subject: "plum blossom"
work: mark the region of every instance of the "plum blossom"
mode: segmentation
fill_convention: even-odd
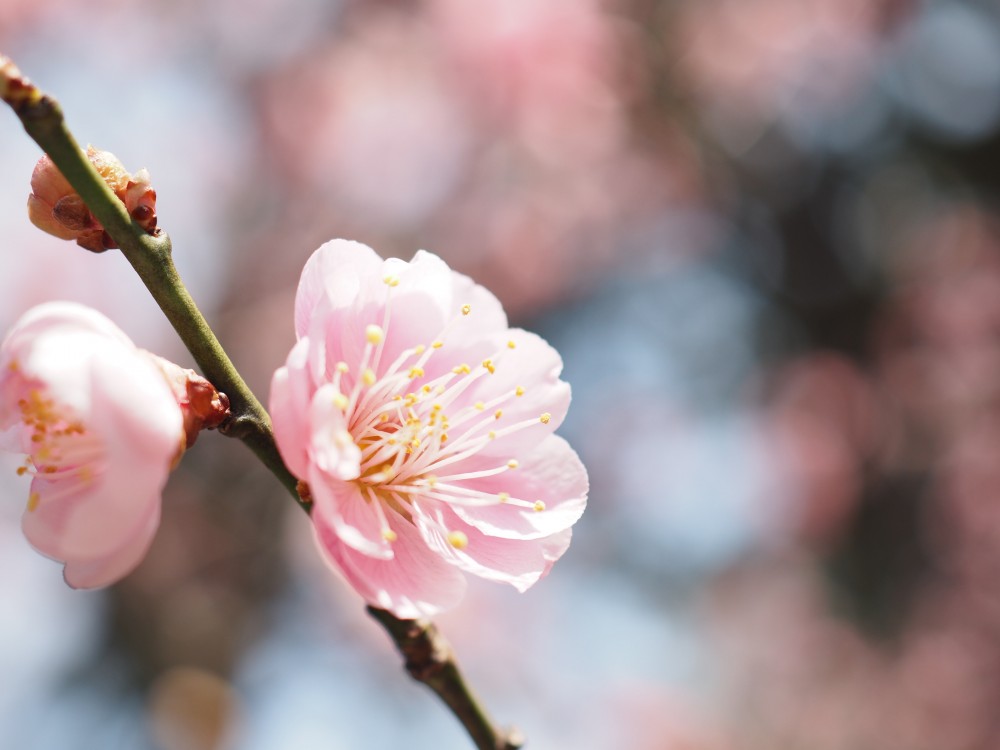
[[[316,536],[326,558],[368,602],[404,618],[427,616],[457,603],[465,589],[463,571],[525,590],[545,575],[570,544],[571,528],[584,511],[588,486],[587,472],[567,442],[552,433],[564,419],[570,400],[570,386],[559,378],[563,363],[556,351],[534,333],[509,328],[502,306],[489,291],[452,270],[435,255],[420,250],[410,262],[381,258],[366,245],[337,239],[322,246],[305,264],[295,302],[296,345],[273,377],[270,404],[278,447],[291,472],[309,485]]]
[[[169,472],[184,450],[186,439],[182,410],[153,356],[136,348],[124,333],[100,313],[75,303],[47,303],[28,311],[9,332],[0,349],[0,448],[28,455],[17,474],[33,476],[21,527],[29,541],[38,551],[65,564],[64,578],[73,588],[95,588],[115,582],[136,567],[150,545],[160,519],[160,497]]]

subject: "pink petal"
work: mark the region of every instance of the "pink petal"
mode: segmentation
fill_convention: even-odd
[[[405,619],[433,616],[440,611],[455,605],[465,592],[465,580],[458,568],[449,564],[428,548],[419,532],[411,523],[392,512],[388,521],[398,537],[393,543],[394,558],[390,560],[382,560],[369,557],[343,544],[339,538],[324,526],[316,526],[318,542],[329,562],[341,572],[350,584],[370,604],[391,611],[398,617]]]
[[[465,394],[459,404],[470,405],[477,401],[488,402],[497,397],[507,395],[507,399],[502,403],[502,416],[496,423],[495,430],[524,421],[531,421],[532,425],[490,442],[480,451],[483,455],[513,457],[529,450],[555,431],[565,418],[571,398],[570,384],[559,379],[562,369],[562,360],[554,348],[537,335],[520,329],[511,329],[502,336],[493,338],[494,350],[502,352],[496,361],[494,374],[482,378]],[[525,390],[522,396],[513,396],[519,385]],[[547,423],[540,422],[542,413],[550,415]],[[513,342],[516,348],[510,349],[507,342]]]
[[[486,579],[510,584],[522,593],[547,574],[553,564],[569,547],[571,536],[571,528],[549,536],[532,540],[512,539],[487,536],[465,522],[440,502],[429,512],[418,506],[413,507],[415,520],[427,545],[444,559],[463,570]],[[448,538],[455,531],[464,535],[465,546],[459,549]]]
[[[310,435],[308,412],[312,397],[312,383],[306,368],[306,360],[309,352],[310,340],[306,338],[300,340],[289,354],[286,364],[275,372],[271,384],[269,406],[276,442],[282,457],[289,469],[296,477],[303,478],[308,474],[308,450]]]
[[[83,589],[99,588],[114,583],[123,578],[135,569],[145,556],[151,545],[160,521],[160,505],[157,498],[157,502],[149,503],[150,513],[143,526],[127,537],[120,548],[107,556],[93,560],[68,561],[64,568],[64,579],[72,588]]]
[[[391,559],[393,555],[393,546],[383,538],[381,523],[372,504],[365,499],[355,483],[336,480],[315,469],[310,475],[310,485],[314,498],[313,519],[315,524],[324,526],[344,544],[366,555],[382,559]]]
[[[357,478],[360,473],[361,452],[348,431],[343,412],[335,404],[334,400],[337,390],[332,384],[326,384],[316,391],[309,408],[310,435],[309,454],[310,461],[323,473],[332,478],[342,480],[351,480]]]
[[[313,312],[319,302],[325,299],[338,308],[349,308],[368,287],[381,282],[380,272],[383,260],[369,247],[357,242],[339,239],[325,243],[308,259],[302,273],[296,295],[294,319],[296,333],[300,338],[308,334]]]
[[[546,507],[541,512],[507,503],[495,503],[479,506],[453,504],[452,508],[458,516],[487,535],[511,539],[538,539],[552,535],[571,527],[581,516],[585,508],[589,483],[586,471],[575,452],[561,437],[552,435],[521,458],[519,468],[496,475],[462,481],[463,486],[479,491],[494,499],[502,492],[507,492],[511,497],[529,502],[542,501]]]

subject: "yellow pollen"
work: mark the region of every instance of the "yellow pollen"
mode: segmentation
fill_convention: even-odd
[[[398,441],[394,438],[391,438],[386,442],[390,445],[396,445]]]
[[[424,376],[424,370],[419,367],[414,367],[409,370],[408,377],[413,379]]]
[[[516,344],[513,340],[509,340],[507,343],[507,347],[510,349],[514,349],[516,348]]]
[[[25,466],[21,466],[17,467],[16,472],[18,476],[22,476],[26,474],[28,470],[29,469]]]
[[[349,367],[347,363],[343,361],[341,361],[336,364],[335,368],[338,372],[342,373],[346,373],[349,371]]]
[[[399,401],[403,399],[403,396],[399,394],[397,394],[392,397],[392,400]]]
[[[368,342],[373,345],[376,345],[382,342],[384,338],[384,331],[380,326],[372,324],[366,327],[366,338]]]
[[[539,419],[541,423],[546,424],[550,423],[551,417],[551,413],[546,412],[541,414]]]
[[[432,405],[432,411],[435,412],[440,412],[443,408],[443,407],[440,403],[436,403]]]
[[[442,433],[440,438],[440,442],[443,444],[444,443],[449,439],[447,434],[446,433]]]
[[[498,495],[498,499],[500,503],[506,503],[510,498],[509,493],[505,492],[500,492]]]
[[[468,374],[472,371],[468,364],[462,364],[452,369],[452,372],[456,374]]]
[[[458,530],[449,532],[448,539],[449,544],[455,548],[461,550],[468,546],[468,536],[464,533]]]
[[[525,391],[524,387],[520,385],[516,387],[515,391],[515,395],[519,397],[524,395]]]
[[[510,469],[515,469],[519,467],[519,461],[516,459],[512,459],[507,462],[507,467]]]
[[[470,314],[471,310],[471,305],[467,304],[466,304],[462,306],[461,310],[462,314],[466,316]]]
[[[416,448],[420,446],[420,440],[416,438],[414,438],[408,443],[414,448]]]
[[[494,418],[498,420],[502,417],[503,411],[498,409],[494,414]]]
[[[386,413],[384,412],[379,415],[379,421],[382,422],[388,421],[389,417],[390,416]]]
[[[426,478],[427,485],[432,488],[436,485],[438,480],[435,475],[427,475]]]
[[[408,407],[412,407],[419,400],[416,394],[411,393],[407,394],[404,405]]]
[[[383,278],[383,282],[390,287],[395,287],[399,285],[400,281],[398,277],[393,275],[388,275]]]
[[[485,404],[480,401],[475,403],[475,405],[474,405],[476,409],[481,411],[485,409]]]
[[[414,352],[417,356],[423,353],[426,349],[425,345],[421,344],[415,347]]]
[[[391,529],[386,528],[382,532],[382,538],[387,542],[391,543],[396,541],[398,537],[397,533]]]
[[[333,398],[333,402],[336,407],[342,410],[346,409],[349,403],[349,400],[347,396],[341,393],[337,393]]]
[[[431,386],[426,384],[421,388],[422,392],[429,394],[432,390]]]
[[[42,468],[42,472],[48,474],[52,474],[57,472],[57,467],[50,465],[51,466],[46,466]]]
[[[482,366],[488,370],[491,374],[495,373],[495,366],[491,359],[487,359],[482,362]]]
[[[34,512],[37,508],[40,502],[40,497],[39,493],[35,492],[30,492],[27,507],[28,512]]]
[[[489,432],[488,433],[488,438],[492,440],[496,438],[496,433],[495,431],[491,431]]]
[[[17,372],[19,368],[17,361],[11,361],[8,366],[8,369],[12,372]]]
[[[431,347],[435,349],[439,349],[444,345],[443,341],[439,340],[435,340],[431,345]]]
[[[31,442],[38,443],[44,441],[44,435],[37,432],[31,436]]]
[[[545,510],[546,506],[544,502],[539,500],[533,504],[533,508],[535,512],[541,512]]]
[[[376,381],[376,376],[373,370],[368,368],[362,373],[362,380],[365,385],[369,386],[373,385]]]

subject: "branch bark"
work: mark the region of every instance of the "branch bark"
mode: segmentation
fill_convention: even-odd
[[[153,236],[132,220],[126,209],[97,172],[66,125],[59,102],[36,87],[17,68],[10,59],[0,54],[0,98],[12,108],[30,137],[46,152],[109,235],[113,238],[196,361],[204,376],[230,399],[231,418],[219,428],[222,433],[244,442],[277,478],[307,515],[313,507],[307,491],[286,467],[276,447],[268,413],[243,380],[184,285],[173,262],[170,238],[159,229]],[[429,686],[457,717],[479,750],[517,750],[524,744],[516,730],[503,731],[496,728],[465,681],[450,646],[432,623],[421,620],[402,620],[386,610],[368,607],[367,611],[389,634],[405,661],[406,670],[416,680]]]

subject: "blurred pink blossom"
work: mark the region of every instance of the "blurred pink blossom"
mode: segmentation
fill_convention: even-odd
[[[405,618],[428,615],[455,604],[464,592],[463,571],[525,590],[541,578],[568,547],[572,526],[585,509],[588,474],[567,442],[552,434],[563,420],[570,401],[569,385],[559,379],[562,363],[558,354],[537,335],[509,327],[502,306],[489,291],[451,270],[437,256],[421,251],[409,263],[396,259],[382,260],[366,245],[340,240],[324,244],[305,265],[296,297],[295,324],[298,341],[272,381],[271,408],[279,448],[292,473],[310,485],[317,537],[327,557],[367,601]]]
[[[147,354],[136,348],[123,332],[100,313],[74,303],[50,303],[31,309],[14,326],[0,348],[0,426],[5,450],[29,454],[18,474],[33,474],[27,508],[22,519],[22,527],[30,543],[45,555],[65,563],[64,578],[74,588],[92,588],[110,584],[130,572],[144,556],[159,523],[161,493],[169,472],[185,447],[181,411],[160,371]]]

